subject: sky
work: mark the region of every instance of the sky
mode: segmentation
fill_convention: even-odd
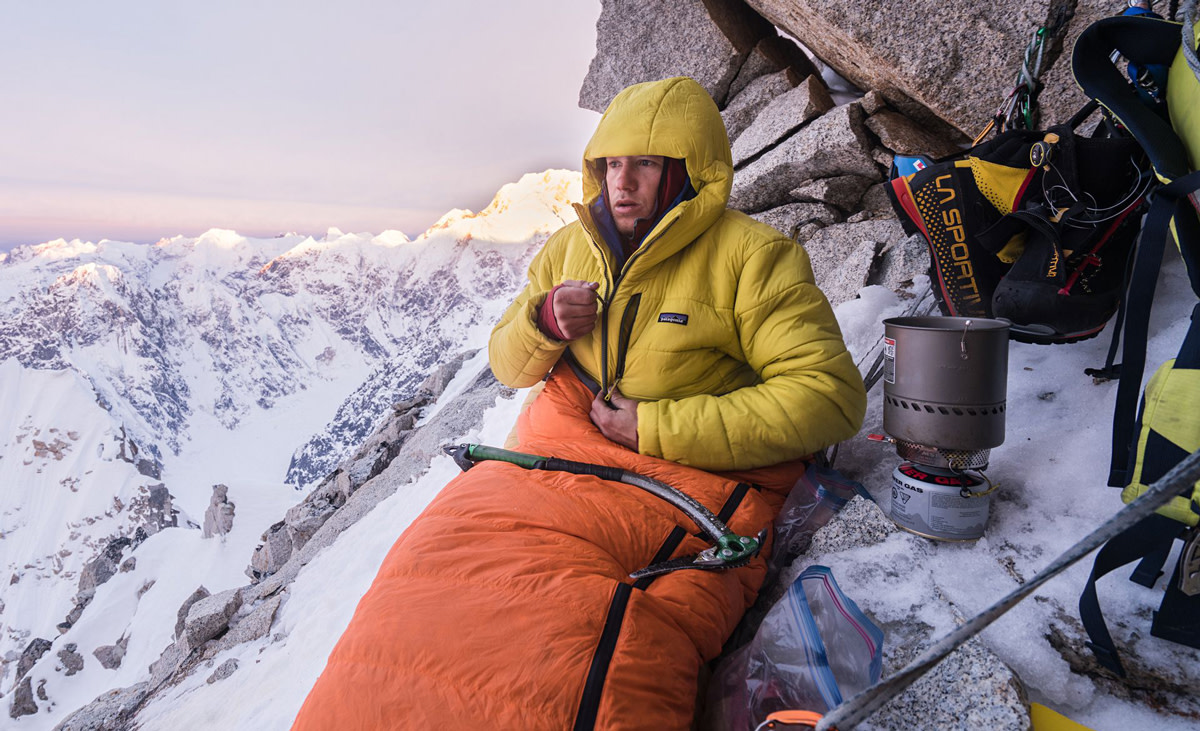
[[[331,226],[350,232],[402,231],[414,237],[452,208],[481,209],[502,185],[546,168],[578,169],[582,150],[600,115],[577,107],[578,92],[595,49],[598,0],[425,1],[213,0],[202,3],[167,3],[144,0],[26,2],[0,0],[0,249],[59,238],[151,242],[173,235],[194,236],[216,226],[259,237],[291,232],[323,234]]]

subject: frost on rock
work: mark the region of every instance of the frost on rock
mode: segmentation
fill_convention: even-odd
[[[189,648],[197,648],[228,629],[230,619],[242,604],[241,592],[237,589],[231,589],[226,591],[200,599],[193,604],[188,610],[184,626],[183,634]]]
[[[221,484],[213,485],[213,493],[205,513],[202,534],[204,538],[210,538],[216,536],[223,536],[232,530],[235,511],[235,504],[228,500],[228,486]]]
[[[58,651],[57,656],[61,662],[61,666],[65,671],[65,676],[71,676],[83,669],[84,665],[84,660],[77,650],[77,645],[74,643],[68,643],[62,649]]]
[[[128,646],[128,636],[124,636],[116,643],[112,645],[106,645],[98,647],[93,651],[93,655],[105,669],[116,669],[120,667]]]
[[[230,658],[220,665],[206,680],[209,685],[229,677],[238,669],[239,664],[236,658]]]

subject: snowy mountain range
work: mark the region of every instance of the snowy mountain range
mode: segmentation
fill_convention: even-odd
[[[525,266],[550,233],[575,217],[570,204],[581,196],[579,173],[548,170],[502,188],[488,207],[478,213],[454,209],[414,241],[400,233],[346,234],[332,228],[321,240],[293,234],[258,240],[215,229],[196,238],[174,237],[150,246],[119,242],[53,241],[0,254],[0,405],[7,417],[0,425],[0,561],[6,581],[0,582],[0,693],[9,694],[21,655],[35,638],[53,640],[84,618],[98,585],[150,559],[151,551],[131,549],[162,531],[197,546],[194,565],[163,569],[187,575],[185,595],[202,582],[213,591],[245,581],[241,574],[256,539],[312,486],[359,445],[394,403],[410,397],[429,371],[480,339],[523,282]],[[214,547],[199,549],[198,530],[215,483],[230,485],[240,527]],[[159,585],[138,593],[138,603],[179,602]],[[144,633],[128,642],[158,641]]]

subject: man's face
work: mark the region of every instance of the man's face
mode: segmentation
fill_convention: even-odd
[[[610,212],[618,230],[623,236],[633,235],[636,220],[653,216],[659,184],[663,173],[663,156],[623,156],[606,158],[606,179]]]

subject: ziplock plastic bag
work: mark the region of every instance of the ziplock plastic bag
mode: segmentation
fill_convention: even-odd
[[[775,541],[769,566],[769,576],[775,576],[778,571],[789,564],[807,549],[815,532],[822,527],[856,494],[872,500],[868,491],[858,482],[851,480],[832,468],[813,465],[807,468],[804,475],[792,489],[774,524]]]
[[[704,728],[750,731],[770,713],[788,708],[825,712],[839,705],[843,700],[877,683],[881,675],[883,634],[839,588],[829,568],[814,565],[803,572],[765,618],[753,640],[721,662],[709,686]]]

